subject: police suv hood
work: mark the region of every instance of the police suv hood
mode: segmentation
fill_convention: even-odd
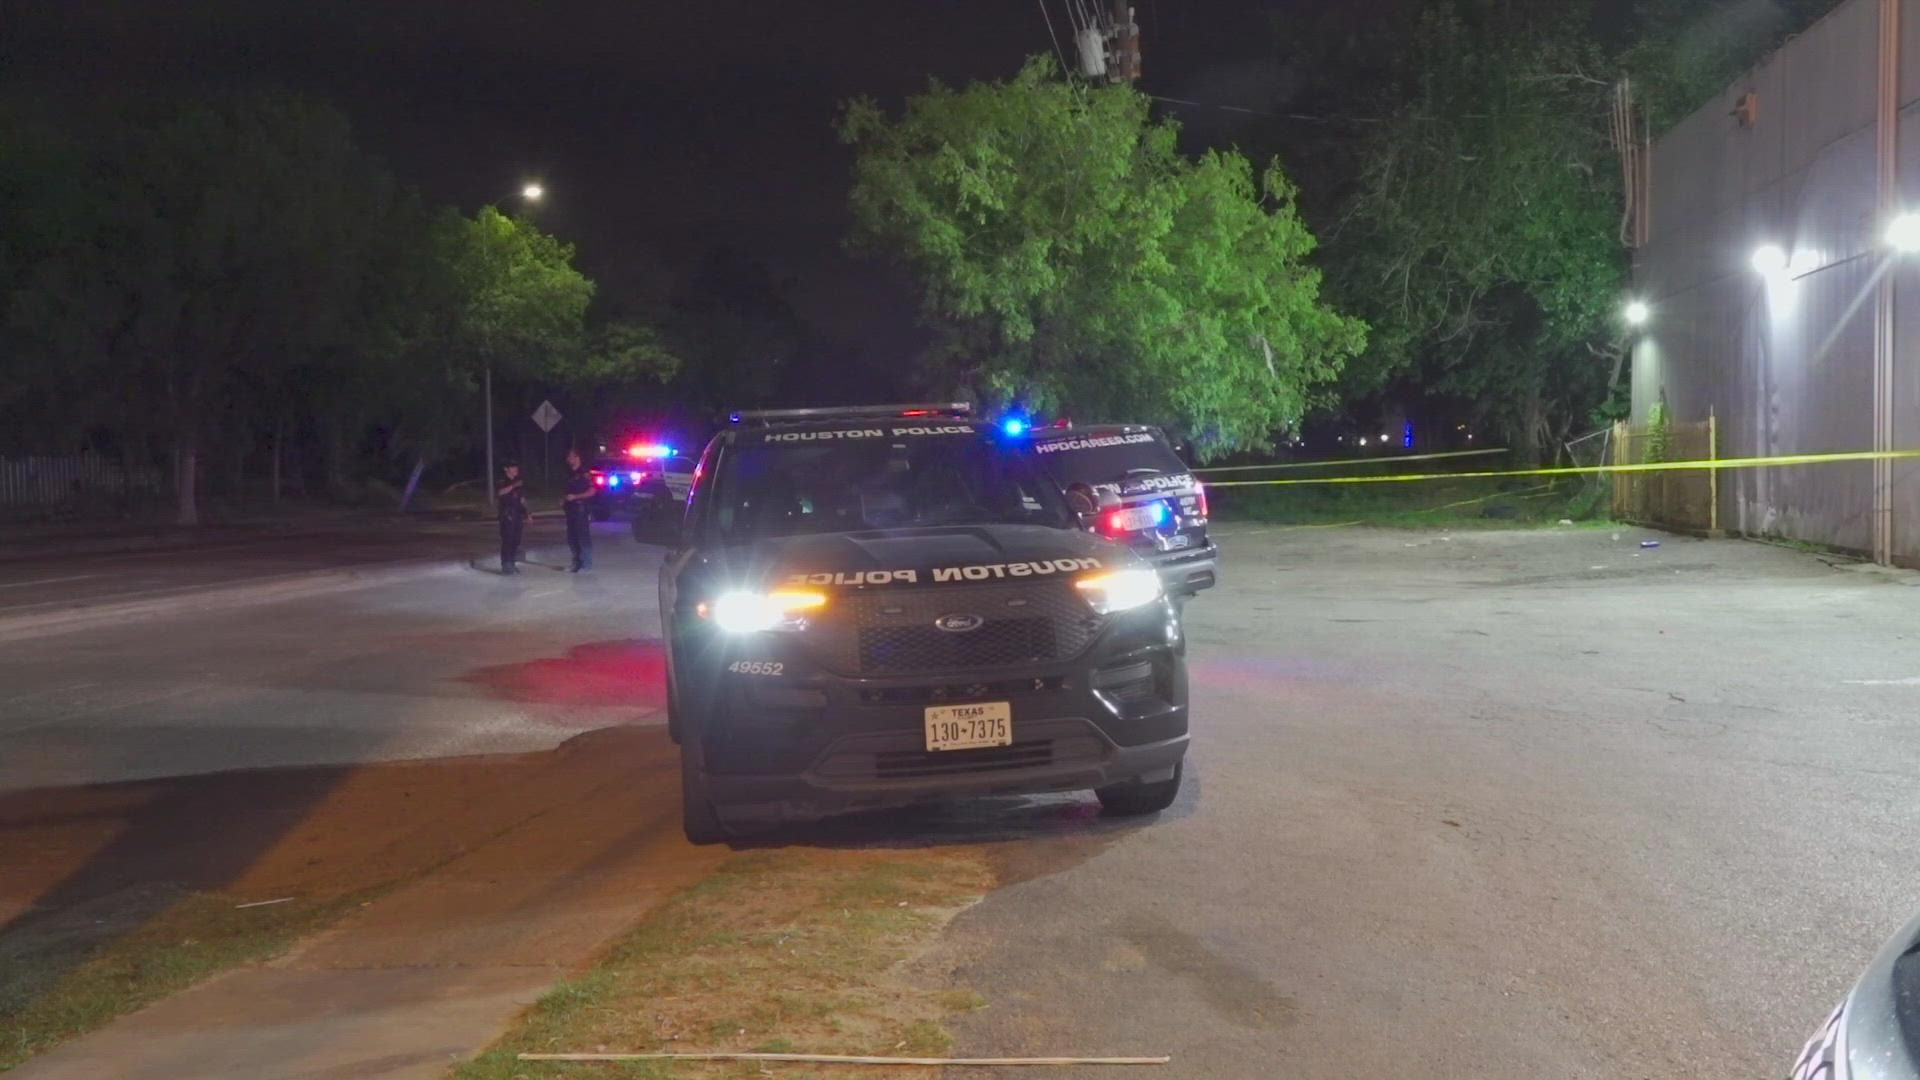
[[[1025,525],[985,525],[906,528],[768,539],[722,552],[718,560],[736,581],[745,579],[767,584],[804,584],[828,587],[878,585],[907,586],[1066,576],[1142,565],[1131,550],[1082,531]]]

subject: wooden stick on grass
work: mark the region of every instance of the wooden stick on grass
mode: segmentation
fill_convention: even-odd
[[[655,1052],[651,1053],[521,1053],[516,1056],[520,1061],[610,1062],[676,1060],[687,1061],[725,1061],[729,1060],[823,1064],[985,1067],[1102,1065],[1108,1066],[1163,1065],[1170,1063],[1171,1057],[1076,1057],[940,1058],[849,1056],[816,1054],[728,1052],[682,1053]]]

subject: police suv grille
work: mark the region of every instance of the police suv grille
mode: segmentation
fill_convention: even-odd
[[[1060,675],[1025,679],[902,687],[871,687],[860,690],[860,702],[869,705],[935,704],[944,702],[996,700],[1056,691],[1064,687],[1066,679]]]
[[[1101,622],[1068,581],[1051,581],[924,589],[864,589],[841,595],[809,630],[805,639],[823,664],[841,672],[864,675],[914,674],[989,669],[1072,658],[1088,648]],[[939,629],[934,622],[950,615],[974,616],[981,621],[976,628],[959,632]]]
[[[882,752],[874,756],[874,776],[879,779],[898,779],[997,771],[1050,765],[1054,763],[1054,741],[1047,740],[986,749],[935,752],[915,751]]]

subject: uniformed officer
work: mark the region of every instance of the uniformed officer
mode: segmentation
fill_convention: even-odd
[[[578,573],[592,570],[592,538],[590,529],[591,513],[590,501],[595,495],[590,475],[578,450],[569,448],[566,458],[569,474],[563,499],[567,539],[572,558],[570,572]]]
[[[517,574],[517,564],[526,521],[530,515],[524,496],[524,482],[517,462],[507,462],[503,467],[503,477],[496,488],[498,518],[500,533],[500,567],[503,574]]]

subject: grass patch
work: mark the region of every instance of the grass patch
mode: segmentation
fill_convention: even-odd
[[[267,959],[366,901],[369,892],[324,899],[297,899],[280,904],[242,909],[236,907],[249,899],[213,893],[152,888],[136,898],[119,897],[112,908],[103,906],[73,912],[89,925],[48,925],[43,932],[19,931],[0,960],[0,1071],[11,1069],[30,1057],[200,981],[230,966]]]
[[[1393,483],[1233,487],[1209,487],[1209,497],[1217,520],[1303,526],[1358,525],[1395,528],[1534,528],[1553,525],[1562,520],[1601,523],[1606,500],[1595,495],[1595,487],[1578,479],[1553,481],[1519,478],[1471,478]]]
[[[653,913],[611,948],[594,968],[543,996],[498,1044],[456,1070],[456,1080],[517,1080],[559,1076],[642,1077],[758,1077],[762,1067],[751,1063],[645,1063],[590,1065],[517,1061],[520,1052],[746,1051],[924,1056],[947,1055],[954,1044],[943,1023],[952,1014],[985,1006],[978,993],[921,987],[902,968],[927,948],[952,917],[991,887],[991,873],[978,853],[962,849],[875,852],[793,849],[742,854]],[[841,1071],[801,1066],[782,1075],[872,1078],[888,1074],[870,1067]]]

